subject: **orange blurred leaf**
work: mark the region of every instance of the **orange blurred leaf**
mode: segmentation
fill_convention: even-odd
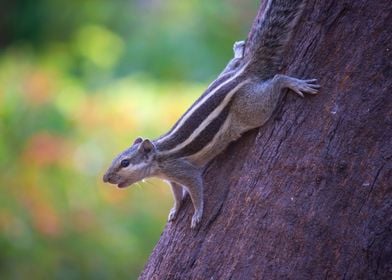
[[[24,161],[30,164],[34,164],[38,166],[50,165],[52,164],[61,162],[67,153],[68,148],[65,141],[62,137],[47,133],[48,132],[43,132],[33,135],[27,142],[25,150],[22,157]]]

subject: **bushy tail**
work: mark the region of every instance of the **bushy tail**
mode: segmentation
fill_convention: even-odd
[[[248,69],[263,79],[269,79],[277,73],[282,60],[282,55],[287,43],[290,39],[293,30],[302,12],[305,2],[304,0],[266,0],[264,12],[262,16],[254,22],[252,29],[253,34],[251,38],[248,38],[249,42],[247,53],[250,60],[249,68]]]

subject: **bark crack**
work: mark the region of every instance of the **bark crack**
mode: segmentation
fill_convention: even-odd
[[[378,179],[381,172],[385,165],[385,163],[383,163],[379,169],[377,171],[374,179],[370,187],[370,189],[367,195],[358,212],[359,213],[361,213],[363,207],[369,199],[370,196],[373,191],[375,185]]]
[[[275,129],[275,125],[273,125],[269,135],[264,144],[262,148],[262,152],[261,153],[260,158],[263,158],[264,156],[265,151],[268,150],[266,147],[270,141],[270,140],[274,134]]]
[[[334,25],[336,28],[336,21],[340,18],[344,16],[349,9],[348,4],[349,3],[343,3],[341,9],[340,9],[336,12],[328,17],[327,21],[325,24],[325,29],[327,33]]]
[[[313,52],[314,48],[310,48],[315,46],[316,38],[318,42],[319,40],[318,41],[319,37],[319,34],[321,33],[316,33],[314,37],[311,40],[307,46],[304,52],[302,57],[305,58],[308,53],[310,49],[311,49]],[[314,52],[313,53],[314,55]]]
[[[335,126],[328,137],[328,144],[326,149],[327,151],[327,156],[330,152],[330,146],[335,137],[336,133],[338,129],[338,128],[342,122],[343,118],[341,117],[340,116]]]
[[[222,210],[225,201],[226,201],[229,191],[230,188],[228,187],[224,194],[218,209],[215,213],[216,214],[212,214],[210,219],[208,221],[206,225],[207,233],[211,227],[211,225],[217,218],[220,214]]]
[[[285,121],[283,124],[280,128],[282,128],[287,124],[287,128],[284,131],[284,135],[281,137],[280,138],[277,146],[272,157],[274,163],[276,161],[279,150],[284,141],[286,141],[293,129],[293,127],[297,127],[301,125],[305,120],[307,118],[301,118],[301,116],[299,115],[297,115],[294,123],[288,124]],[[281,129],[279,129],[278,133],[279,131],[280,133]]]

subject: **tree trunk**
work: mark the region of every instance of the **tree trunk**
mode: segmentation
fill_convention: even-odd
[[[391,2],[387,0],[326,1],[308,1],[285,56],[285,67],[282,73],[301,78],[318,78],[322,87],[319,95],[302,99],[290,93],[285,96],[271,120],[260,129],[251,131],[230,146],[209,165],[205,173],[205,212],[201,227],[195,231],[189,227],[193,209],[189,200],[176,221],[167,225],[139,279],[388,279],[392,279],[392,101],[391,88],[392,62],[392,25]],[[264,8],[262,4],[249,35],[247,44],[258,44],[252,40]]]

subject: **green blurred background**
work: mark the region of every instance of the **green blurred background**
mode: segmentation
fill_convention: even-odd
[[[257,10],[258,0],[148,0],[8,0],[0,10],[0,265],[0,279],[136,279],[165,226],[167,215],[172,203],[170,189],[158,180],[152,179],[123,190],[101,183],[101,177],[115,154],[126,148],[138,135],[154,138],[165,132],[223,68],[232,55],[232,45],[235,40],[245,38]]]

